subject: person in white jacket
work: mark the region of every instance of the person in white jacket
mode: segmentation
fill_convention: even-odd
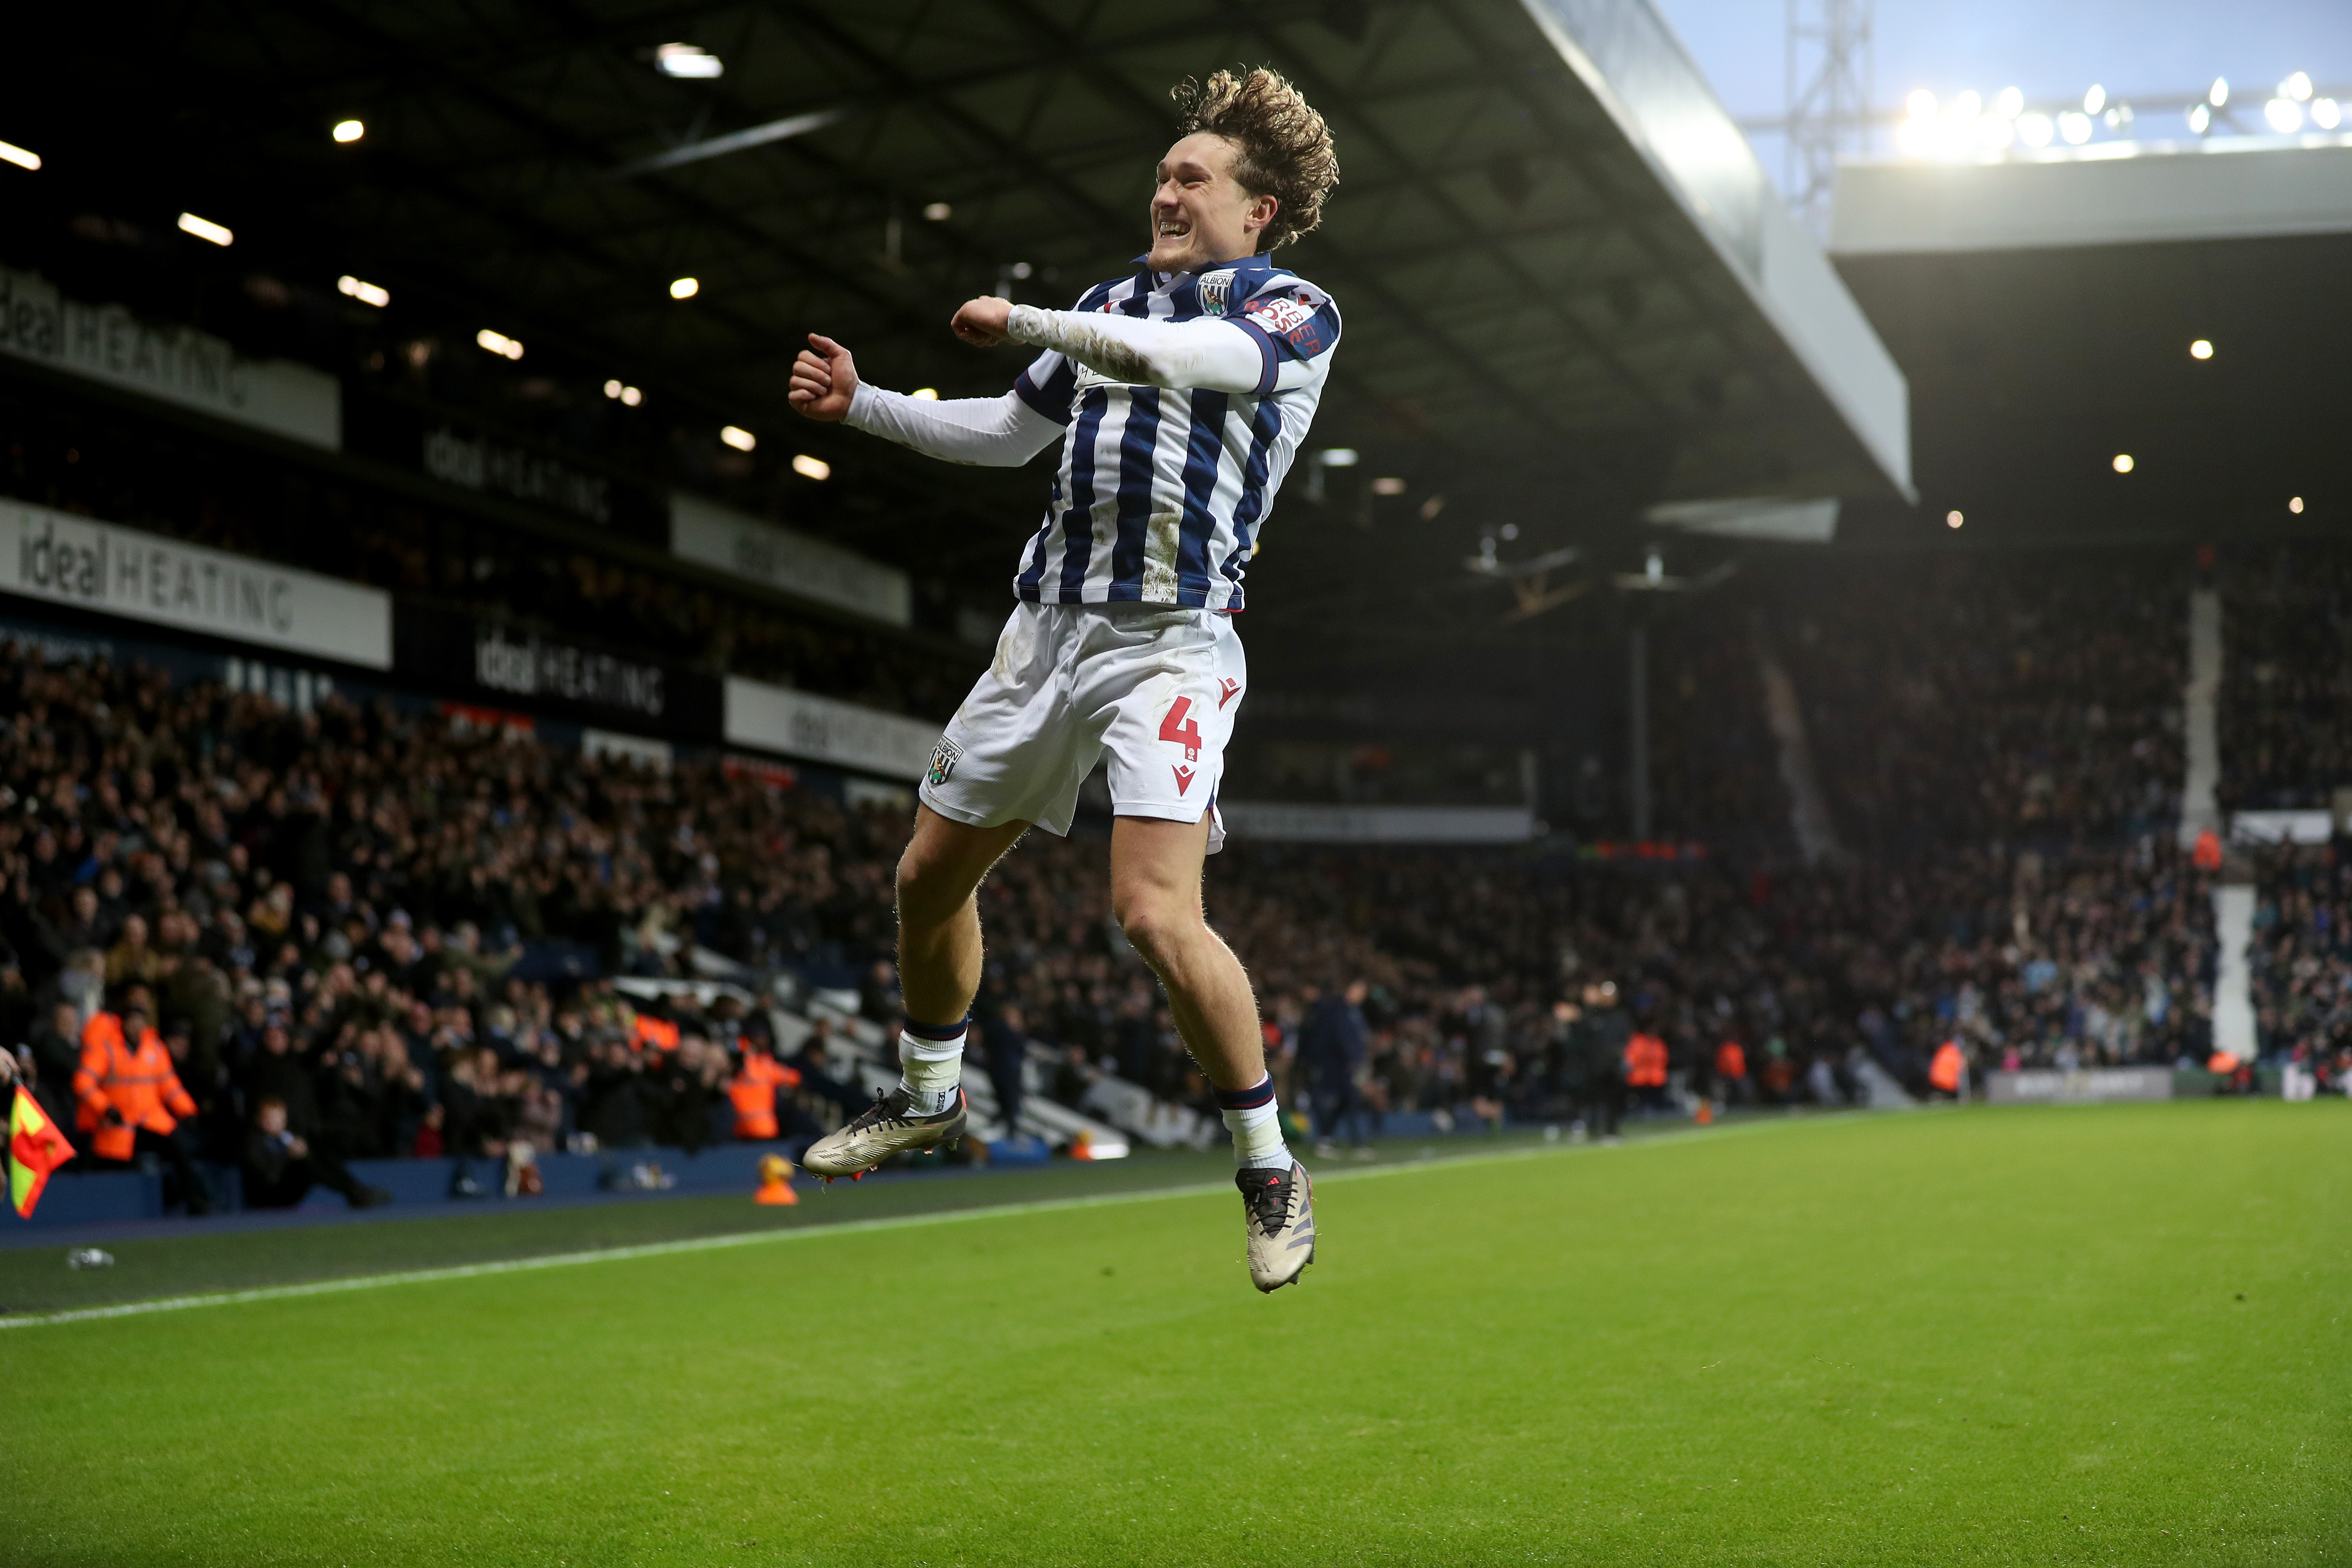
[[[1233,618],[1271,502],[1310,425],[1341,331],[1329,294],[1273,262],[1273,250],[1315,226],[1339,173],[1328,128],[1290,83],[1263,68],[1177,87],[1181,134],[1160,163],[1150,209],[1151,245],[1131,274],[1089,288],[1066,312],[975,298],[957,310],[950,328],[972,345],[1026,344],[1041,352],[999,399],[919,401],[862,382],[848,348],[814,333],[793,370],[791,401],[808,418],[840,421],[947,461],[1015,467],[1059,443],[1048,507],[1013,580],[1017,604],[983,675],[945,731],[922,784],[913,835],[898,866],[899,972],[908,1018],[898,1088],[806,1153],[805,1168],[820,1177],[859,1174],[898,1151],[951,1145],[966,1128],[960,1061],[983,965],[975,892],[989,868],[1034,825],[1066,834],[1084,780],[1106,751],[1114,810],[1110,873],[1115,917],[1161,980],[1185,1041],[1217,1090],[1236,1149],[1254,1283],[1263,1291],[1293,1282],[1315,1253],[1311,1189],[1284,1142],[1248,976],[1203,917],[1203,858],[1223,841],[1215,805],[1224,750],[1249,678]]]

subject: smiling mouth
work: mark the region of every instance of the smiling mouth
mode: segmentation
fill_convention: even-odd
[[[1181,237],[1189,234],[1191,226],[1181,222],[1163,220],[1158,225],[1156,232],[1158,238]]]

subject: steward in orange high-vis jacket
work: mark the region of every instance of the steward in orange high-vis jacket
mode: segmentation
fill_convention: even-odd
[[[181,1118],[195,1115],[198,1107],[180,1082],[168,1050],[141,1008],[133,1005],[116,1015],[99,1012],[84,1028],[79,1065],[74,1078],[78,1128],[91,1134],[91,1153],[100,1160],[130,1163],[140,1153],[153,1152],[173,1169],[192,1214],[208,1211],[207,1195],[176,1132]]]
[[[1965,1056],[1956,1040],[1948,1039],[1936,1051],[1931,1060],[1928,1075],[1931,1089],[1939,1093],[1958,1097],[1960,1091],[1966,1068]]]
[[[729,1082],[728,1091],[735,1111],[735,1137],[740,1141],[770,1141],[781,1136],[776,1098],[779,1089],[797,1087],[802,1079],[797,1071],[778,1062],[767,1049],[758,1045],[747,1045],[740,1071]]]

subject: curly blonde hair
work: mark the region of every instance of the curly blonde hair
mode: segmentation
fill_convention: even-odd
[[[1171,90],[1179,110],[1179,137],[1202,132],[1218,135],[1237,147],[1234,178],[1250,194],[1276,195],[1279,207],[1261,237],[1262,250],[1270,251],[1315,229],[1321,220],[1323,203],[1340,178],[1332,140],[1326,122],[1292,84],[1276,71],[1260,66],[1239,77],[1227,70],[1215,71],[1205,83],[1189,78]]]

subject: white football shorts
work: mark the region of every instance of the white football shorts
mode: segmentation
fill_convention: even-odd
[[[1115,815],[1193,822],[1211,813],[1209,853],[1221,849],[1224,835],[1214,807],[1224,752],[1247,681],[1244,653],[1229,615],[1200,609],[1126,603],[1047,605],[1019,603],[1000,635],[991,669],[968,694],[936,749],[919,794],[925,804],[950,819],[984,827],[1024,819],[1061,836],[1072,826],[1081,785],[1105,751]]]

